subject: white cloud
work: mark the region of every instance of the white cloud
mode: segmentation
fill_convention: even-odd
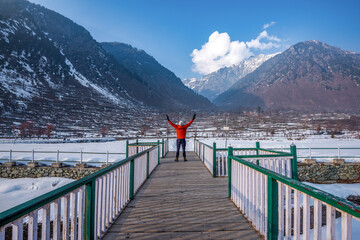
[[[277,22],[272,21],[269,23],[264,24],[263,29],[266,29],[275,24]]]
[[[261,32],[258,37],[247,42],[241,41],[231,41],[230,37],[227,32],[221,33],[217,31],[211,34],[208,41],[202,46],[200,50],[194,49],[190,56],[192,57],[193,67],[192,65],[192,70],[201,74],[208,74],[217,70],[221,68],[234,65],[239,63],[243,60],[253,55],[250,49],[259,50],[263,50],[272,48],[276,48],[280,47],[279,43],[280,39],[275,36],[268,35],[267,31]]]
[[[263,50],[273,48],[278,48],[281,46],[277,43],[280,42],[280,39],[275,36],[269,36],[266,30],[262,31],[257,38],[250,41],[246,42],[247,47],[257,49]],[[259,41],[263,39],[265,40],[269,40],[267,42],[261,41],[263,42]]]

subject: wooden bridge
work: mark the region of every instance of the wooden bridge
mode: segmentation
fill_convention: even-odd
[[[104,238],[109,240],[118,239],[230,239],[262,239],[238,210],[237,208],[227,196],[227,178],[213,178],[198,157],[192,152],[188,153],[188,161],[174,162],[175,155],[174,152],[169,152],[165,158],[161,160],[161,163],[148,180],[139,191],[133,201],[131,201],[120,216],[110,228]]]
[[[0,240],[9,239],[52,239],[56,240],[81,239],[93,240],[98,239],[255,239],[301,239],[322,239],[326,234],[326,239],[334,239],[340,234],[342,240],[352,240],[352,223],[360,220],[360,207],[348,201],[297,181],[297,161],[296,146],[292,145],[288,153],[261,148],[258,142],[254,148],[217,148],[215,143],[211,146],[196,140],[193,152],[189,152],[187,161],[174,162],[174,152],[168,152],[168,140],[154,142],[143,142],[127,143],[126,158],[85,177],[8,210],[0,213]],[[340,228],[335,225],[341,219]]]

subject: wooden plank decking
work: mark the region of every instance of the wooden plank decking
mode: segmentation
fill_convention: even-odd
[[[166,158],[161,159],[161,163],[142,187],[120,216],[105,235],[104,239],[108,240],[119,239],[262,239],[241,214],[235,206],[227,197],[227,178],[213,178],[194,152],[188,152],[188,162],[183,162],[182,159],[178,162],[174,162],[174,152],[169,152]]]

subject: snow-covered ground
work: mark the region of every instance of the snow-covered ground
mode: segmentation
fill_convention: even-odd
[[[332,159],[338,157],[338,149],[328,149],[324,150],[312,149],[315,148],[359,148],[359,149],[340,149],[340,157],[351,156],[356,156],[359,158],[345,158],[345,162],[360,162],[360,144],[360,139],[340,139],[326,138],[322,136],[313,136],[313,137],[301,140],[289,140],[285,138],[276,138],[264,140],[259,140],[261,148],[279,148],[279,150],[283,149],[285,151],[289,151],[290,144],[294,144],[298,147],[297,154],[298,152],[299,161],[303,161],[303,158],[309,157],[309,149],[305,149],[303,150],[298,148],[311,148],[311,155],[314,159],[314,156],[331,156],[331,158],[318,158],[317,161],[321,162],[332,161]],[[255,140],[237,139],[227,139],[227,146],[240,147],[255,147]],[[208,139],[201,139],[202,142],[212,145],[213,142],[216,142],[218,148],[225,147],[225,138],[210,138]]]
[[[56,151],[79,152],[68,154],[60,153],[60,161],[71,161],[76,162],[80,161],[80,151],[87,152],[98,152],[104,154],[83,154],[83,162],[93,163],[106,161],[106,152],[113,153],[123,153],[121,154],[109,154],[109,162],[115,162],[124,159],[126,150],[126,141],[121,141],[104,142],[86,143],[68,143],[46,144],[38,144],[34,143],[28,144],[0,144],[0,159],[5,162],[10,156],[9,150],[18,151],[18,150],[27,151],[35,150],[35,160],[56,160],[57,156]],[[289,146],[294,143],[298,149],[298,153],[299,161],[301,161],[310,154],[308,149],[299,149],[312,147],[311,153],[312,157],[317,156],[331,156],[331,158],[318,158],[317,161],[330,161],[338,156],[338,149],[317,150],[312,148],[359,148],[359,149],[341,149],[340,152],[341,157],[348,156],[356,156],[359,158],[345,158],[346,162],[360,162],[360,144],[360,139],[334,139],[321,136],[314,136],[303,140],[289,140],[285,138],[276,138],[264,140],[259,140],[260,144],[262,148],[279,148],[279,150],[289,151]],[[239,139],[228,139],[226,144],[235,147],[255,147],[255,140]],[[225,138],[203,138],[201,141],[210,145],[216,141],[218,149],[225,147]],[[12,156],[14,160],[32,160],[32,153],[19,153],[13,152]],[[187,139],[186,150],[194,151],[194,138]],[[176,151],[176,139],[169,139],[169,151]],[[145,139],[140,141],[153,142],[159,139]],[[36,151],[52,151],[55,153],[36,153]]]
[[[0,178],[0,212],[2,212],[41,195],[74,181],[75,180],[64,178],[46,177],[44,178],[30,178],[12,179],[8,179]]]

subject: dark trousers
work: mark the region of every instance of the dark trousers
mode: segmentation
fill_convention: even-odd
[[[186,148],[186,143],[185,139],[177,139],[176,145],[177,145],[176,157],[178,158],[179,156],[180,147],[182,144],[183,157],[186,157],[185,146]]]

